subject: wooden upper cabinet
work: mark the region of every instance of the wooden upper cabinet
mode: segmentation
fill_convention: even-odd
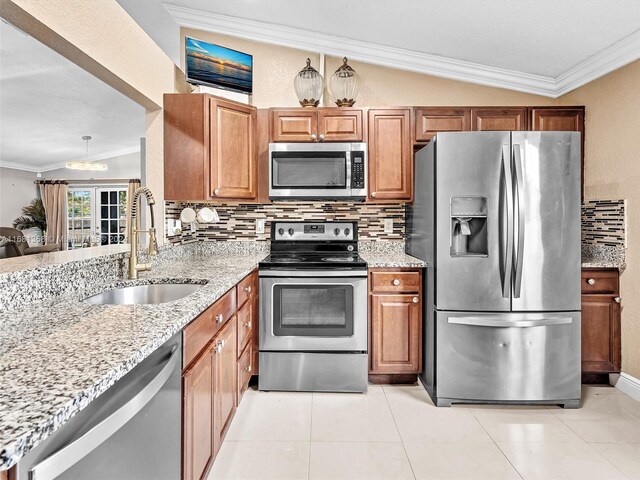
[[[318,140],[323,141],[350,142],[359,142],[363,140],[362,110],[338,108],[328,108],[326,109],[318,109]]]
[[[414,138],[415,142],[428,142],[436,133],[443,132],[450,132],[469,131],[471,112],[469,108],[449,107],[415,107],[414,112],[415,125]]]
[[[210,346],[188,371],[183,374],[184,405],[183,410],[183,476],[184,480],[199,480],[205,477],[214,457],[213,406],[213,362],[214,346]]]
[[[584,107],[530,107],[530,130],[535,131],[578,131],[584,133]]]
[[[363,140],[362,110],[346,108],[300,108],[298,109],[271,109],[271,141],[276,142],[312,142],[316,141],[337,142],[354,142]]]
[[[398,200],[410,201],[413,197],[413,164],[410,137],[410,109],[371,109],[368,113],[368,135],[369,199],[373,201]]]
[[[256,108],[205,94],[165,94],[164,99],[164,180],[166,200],[181,200],[202,201],[220,199],[244,200],[257,198]]]
[[[527,119],[525,107],[519,108],[484,107],[482,108],[472,108],[471,113],[471,131],[516,131],[527,130]]]

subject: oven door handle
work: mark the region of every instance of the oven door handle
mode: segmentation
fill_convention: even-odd
[[[175,369],[180,358],[179,349],[174,346],[169,357],[158,374],[134,395],[123,405],[83,435],[34,466],[29,471],[29,480],[53,480],[85,457],[113,435],[145,407],[160,391]]]

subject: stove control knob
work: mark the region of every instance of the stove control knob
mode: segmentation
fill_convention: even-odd
[[[278,234],[282,236],[284,234],[284,230],[283,228],[279,228],[278,230]]]
[[[337,237],[339,235],[340,231],[340,230],[341,229],[338,228],[334,229],[334,233]]]
[[[288,231],[289,235],[292,236],[293,236],[294,233],[294,229],[293,228],[289,228]]]
[[[350,233],[350,229],[349,228],[345,228],[344,233],[347,237]]]

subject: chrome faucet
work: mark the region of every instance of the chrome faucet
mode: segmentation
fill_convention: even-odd
[[[157,247],[156,232],[154,224],[153,206],[155,202],[153,195],[147,187],[139,187],[134,193],[131,202],[131,209],[129,231],[129,240],[131,248],[129,262],[129,279],[137,279],[139,271],[147,271],[151,269],[151,263],[138,264],[138,257],[137,246],[138,240],[138,233],[149,233],[148,255],[153,256],[157,254]],[[136,222],[138,211],[138,202],[141,195],[145,196],[150,210],[151,226],[148,230],[138,230],[136,227]]]

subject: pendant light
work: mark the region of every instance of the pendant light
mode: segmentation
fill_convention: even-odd
[[[306,65],[296,76],[294,80],[294,85],[295,91],[300,103],[304,107],[314,107],[318,105],[323,92],[323,77],[316,69],[311,66],[311,60],[307,57]]]
[[[82,140],[86,142],[86,161],[74,161],[66,162],[66,169],[79,170],[101,171],[105,171],[109,168],[106,163],[102,163],[92,162],[88,160],[89,156],[89,141],[93,138],[90,136],[82,136]]]
[[[358,91],[359,75],[348,65],[346,56],[343,59],[343,63],[335,72],[329,80],[329,89],[335,100],[335,103],[340,107],[352,107],[355,103],[355,97]]]

